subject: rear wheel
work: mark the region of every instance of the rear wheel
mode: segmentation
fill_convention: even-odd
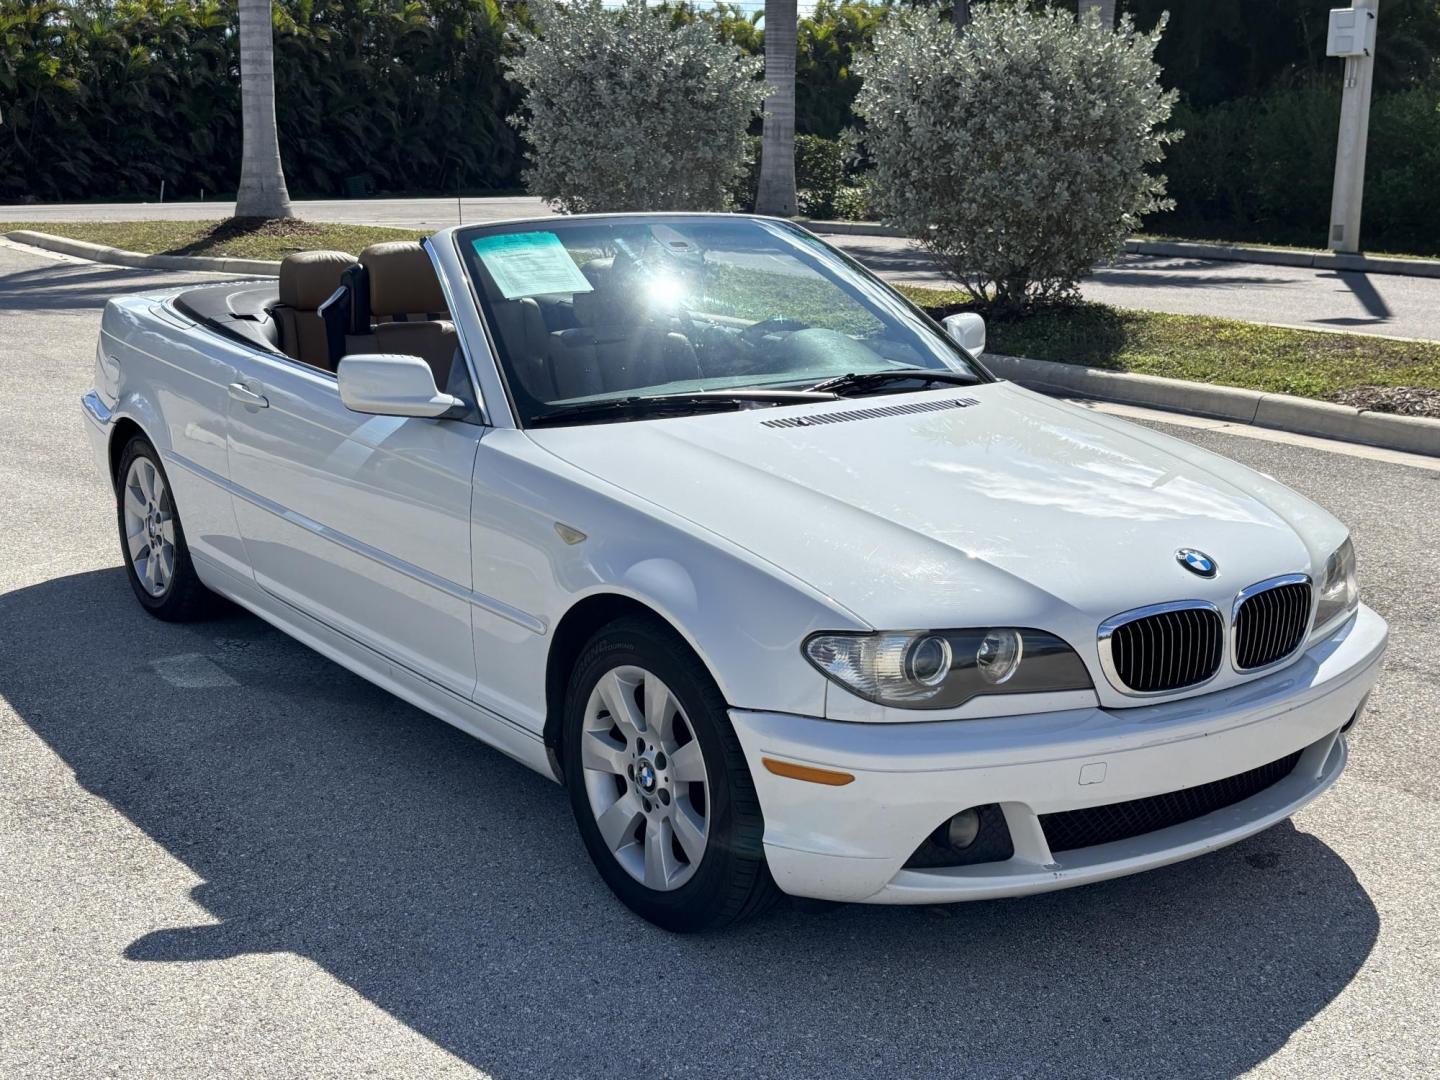
[[[149,613],[167,621],[188,621],[209,615],[218,604],[218,598],[201,584],[192,564],[169,483],[157,452],[145,437],[136,435],[126,446],[121,454],[116,491],[118,527],[128,580],[137,598]]]
[[[589,854],[612,891],[634,911],[665,929],[686,932],[723,926],[763,910],[778,894],[762,855],[763,820],[748,767],[727,716],[723,698],[699,659],[666,626],[629,616],[599,631],[583,652],[572,676],[565,706],[563,761],[572,807]]]

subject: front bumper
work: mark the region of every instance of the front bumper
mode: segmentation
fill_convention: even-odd
[[[1018,895],[1098,881],[1182,860],[1230,844],[1284,819],[1335,782],[1348,753],[1340,730],[1357,714],[1377,677],[1389,630],[1379,615],[1362,605],[1355,618],[1287,667],[1246,684],[1179,701],[1125,709],[1087,709],[989,719],[891,724],[863,724],[741,710],[730,713],[757,788],[766,822],[764,842],[770,868],[781,889],[798,896],[879,903],[932,903]],[[1301,751],[1300,761],[1287,777],[1243,801],[1193,820],[1121,841],[1052,854],[1039,815],[1144,798],[1218,781]],[[906,869],[904,863],[932,830],[964,808],[999,803],[1015,848],[1009,860],[961,867]],[[842,787],[823,786],[777,775],[763,767],[761,756],[847,772],[856,778]]]
[[[109,477],[109,440],[113,415],[111,410],[95,390],[89,390],[81,399],[82,410],[85,420],[85,428],[92,452],[103,475]]]

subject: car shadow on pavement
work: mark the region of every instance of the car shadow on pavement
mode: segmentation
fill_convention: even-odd
[[[0,694],[93,792],[203,879],[191,895],[217,920],[212,926],[156,926],[125,950],[135,963],[211,960],[285,950],[307,958],[434,1043],[496,1077],[602,1075],[1030,1075],[1232,1076],[1268,1058],[1351,982],[1375,943],[1379,916],[1349,867],[1323,843],[1286,823],[1221,853],[1136,877],[1028,899],[922,909],[786,904],[758,920],[725,932],[679,938],[646,925],[614,901],[585,859],[562,789],[343,670],[244,613],[188,626],[163,625],[140,612],[117,569],[66,576],[0,596]],[[208,969],[223,995],[225,964]]]
[[[118,267],[85,263],[62,264],[48,261],[45,265],[0,274],[0,311],[52,311],[69,312],[86,309],[102,309],[108,300],[124,293],[145,290],[157,291],[175,286],[225,281],[225,275]]]
[[[1213,260],[1181,260],[1172,258],[1137,255],[1122,255],[1111,263],[1096,267],[1084,280],[1114,286],[1171,288],[1176,287],[1207,287],[1233,289],[1259,285],[1285,285],[1293,283],[1296,279],[1243,273],[1244,264],[1226,263],[1221,270]]]

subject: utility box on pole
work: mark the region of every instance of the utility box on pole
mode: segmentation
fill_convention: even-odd
[[[1352,8],[1330,10],[1326,55],[1345,58],[1345,72],[1330,220],[1329,247],[1336,252],[1355,252],[1359,250],[1361,213],[1376,37],[1378,0],[1355,0]]]

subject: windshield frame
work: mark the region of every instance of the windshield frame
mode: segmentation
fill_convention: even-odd
[[[849,254],[827,243],[824,238],[787,219],[754,214],[682,212],[584,214],[521,218],[452,227],[450,239],[486,339],[516,429],[555,425],[531,425],[532,413],[515,393],[506,342],[497,331],[491,306],[471,271],[467,250],[472,240],[485,236],[552,229],[570,222],[612,224],[616,226],[715,221],[745,221],[776,227],[794,235],[802,244],[820,244],[825,251],[814,254],[816,258],[831,257],[838,261],[844,270],[885,293],[887,299],[899,304],[915,321],[915,332],[929,335],[975,374],[977,384],[996,382],[998,378],[974,355],[957,343],[931,315]],[[832,283],[853,300],[863,296],[863,291],[843,278]],[[616,417],[616,423],[636,422],[644,418]],[[756,382],[743,385],[760,389],[768,384]],[[550,403],[540,401],[539,406],[555,407]]]

